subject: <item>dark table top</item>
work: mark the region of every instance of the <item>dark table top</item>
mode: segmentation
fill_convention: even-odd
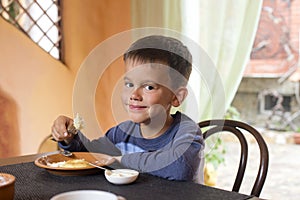
[[[37,199],[39,200],[48,199],[57,194],[64,192],[78,190],[99,190],[111,192],[130,200],[140,199],[151,200],[177,199],[184,200],[195,199],[208,200],[212,200],[216,199],[221,200],[230,200],[259,199],[234,192],[227,191],[189,182],[171,181],[145,174],[140,174],[136,182],[128,185],[114,185],[106,181],[102,170],[100,170],[94,174],[82,176],[65,176],[53,175],[46,170],[38,167],[32,162],[35,159],[41,155],[33,155],[31,156],[19,157],[7,159],[0,159],[0,172],[13,174],[16,178],[15,189],[15,200],[22,200]]]

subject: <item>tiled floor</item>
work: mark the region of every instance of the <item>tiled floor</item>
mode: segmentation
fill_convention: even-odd
[[[265,184],[260,197],[267,199],[282,199],[286,200],[299,199],[300,195],[300,145],[296,145],[291,143],[282,144],[282,140],[278,140],[277,143],[267,139],[270,157],[269,170]],[[235,175],[239,157],[239,144],[232,141],[228,141],[225,143],[227,151],[225,158],[225,165],[221,165],[219,169],[218,182],[216,187],[218,187],[230,190],[232,186]],[[258,149],[256,149],[256,145],[254,143],[249,146],[249,152],[250,154],[248,162],[249,166],[245,173],[245,177],[240,190],[241,193],[250,194],[251,189],[257,173],[258,160]]]

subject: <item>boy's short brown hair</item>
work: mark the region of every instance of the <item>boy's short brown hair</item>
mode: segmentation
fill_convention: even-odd
[[[185,83],[179,83],[186,85],[191,73],[192,69],[192,56],[190,52],[186,46],[180,41],[174,38],[158,35],[151,35],[153,36],[148,36],[140,39],[133,43],[129,48],[124,54],[123,58],[126,63],[126,59],[136,59],[145,62],[159,62],[166,63],[168,66],[177,71],[185,78]]]

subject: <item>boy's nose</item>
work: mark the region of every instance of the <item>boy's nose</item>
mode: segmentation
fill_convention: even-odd
[[[139,89],[136,89],[131,93],[130,100],[135,100],[139,101],[143,98],[142,97],[139,93]]]

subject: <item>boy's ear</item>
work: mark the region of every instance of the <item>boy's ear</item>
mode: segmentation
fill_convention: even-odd
[[[186,87],[180,87],[180,88],[176,90],[175,94],[172,101],[172,106],[176,107],[180,106],[186,97],[188,93],[188,91]]]

